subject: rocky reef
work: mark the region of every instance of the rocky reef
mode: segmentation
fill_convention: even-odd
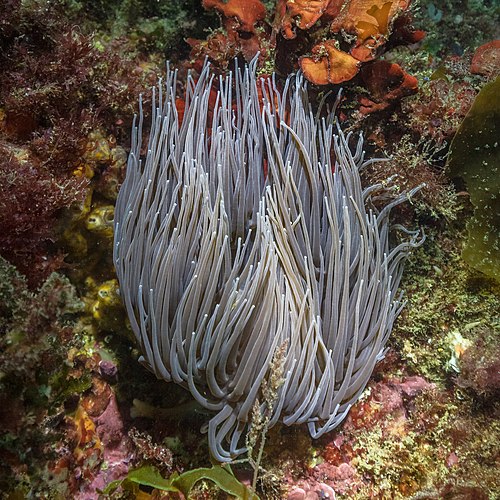
[[[309,499],[340,498],[491,499],[500,497],[498,482],[500,324],[498,222],[498,83],[500,52],[496,2],[336,0],[291,1],[185,0],[177,2],[97,0],[6,0],[0,4],[0,349],[0,489],[8,499],[33,498],[214,498]],[[425,184],[418,197],[395,210],[395,223],[422,228],[427,241],[410,256],[402,286],[407,304],[395,325],[385,359],[378,364],[365,392],[339,428],[314,441],[303,427],[278,425],[251,436],[251,454],[229,466],[212,463],[203,427],[211,417],[181,388],[158,380],[138,363],[139,353],[123,309],[112,262],[114,203],[125,173],[132,119],[140,93],[147,114],[152,90],[168,59],[177,69],[181,86],[188,71],[197,72],[207,57],[219,75],[256,57],[260,76],[274,75],[279,86],[290,73],[301,70],[308,80],[311,102],[332,108],[342,85],[337,114],[344,131],[364,134],[367,154],[387,160],[371,164],[361,173],[365,186],[391,178],[399,192]]]

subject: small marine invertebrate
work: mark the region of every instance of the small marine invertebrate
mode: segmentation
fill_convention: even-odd
[[[114,207],[109,205],[103,205],[97,207],[93,209],[86,219],[86,227],[89,231],[94,232],[101,235],[105,237],[111,237],[113,233],[112,224],[113,223]]]
[[[273,79],[256,79],[254,63],[219,81],[219,90],[212,110],[209,101],[214,78],[207,63],[197,81],[188,77],[183,118],[180,122],[176,108],[176,72],[168,70],[165,85],[160,85],[154,103],[151,131],[145,161],[139,160],[143,117],[134,121],[132,145],[125,180],[118,197],[115,213],[114,261],[124,303],[143,355],[142,362],[160,378],[183,385],[207,409],[218,413],[208,423],[209,446],[215,458],[225,462],[246,451],[239,441],[250,425],[254,403],[262,400],[263,382],[270,377],[270,365],[278,350],[283,354],[282,381],[271,409],[261,402],[261,411],[271,415],[270,426],[280,420],[286,425],[306,423],[313,438],[338,426],[363,390],[377,361],[384,355],[384,346],[402,305],[397,292],[405,256],[417,244],[418,233],[410,233],[397,247],[389,248],[389,211],[415,191],[391,198],[382,183],[362,189],[358,171],[373,160],[364,160],[362,137],[351,152],[350,137],[337,130],[332,112],[324,119],[313,113],[303,76],[290,77],[281,92]],[[386,206],[378,210],[374,204],[377,200]]]

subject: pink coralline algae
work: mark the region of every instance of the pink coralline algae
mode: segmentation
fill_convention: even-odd
[[[103,461],[107,464],[107,468],[100,468],[95,474],[89,483],[83,487],[75,497],[78,500],[96,500],[100,497],[98,491],[103,489],[112,481],[124,478],[128,471],[130,462],[133,457],[131,442],[124,427],[123,419],[120,413],[114,393],[111,393],[107,406],[103,413],[95,419],[96,428],[96,432],[103,446]]]
[[[367,397],[354,405],[340,432],[333,433],[323,438],[323,448],[319,455],[322,462],[307,469],[304,478],[287,478],[290,485],[287,500],[297,500],[335,498],[335,493],[348,496],[363,491],[366,479],[363,472],[357,469],[357,457],[364,451],[359,439],[360,433],[371,433],[378,429],[389,439],[395,439],[398,435],[406,433],[410,419],[409,403],[422,392],[433,389],[435,385],[418,376],[413,376],[402,379],[394,378],[371,385]]]
[[[360,402],[352,408],[352,412],[348,415],[344,429],[349,430],[370,427],[388,415],[392,416],[394,423],[399,419],[404,423],[407,418],[407,414],[405,404],[405,399],[414,397],[424,390],[432,389],[434,385],[428,382],[423,378],[419,376],[412,376],[403,380],[393,379],[375,384],[371,389],[370,397],[365,401]]]
[[[331,487],[326,484],[322,483],[311,483],[307,484],[305,483],[300,487],[294,487],[289,493],[286,500],[319,500],[336,499],[335,492]]]
[[[361,477],[354,467],[347,463],[342,463],[338,466],[336,466],[325,462],[318,465],[314,468],[312,473],[314,478],[319,481],[322,481],[330,485],[338,494],[344,494],[353,489],[353,486],[361,484]]]

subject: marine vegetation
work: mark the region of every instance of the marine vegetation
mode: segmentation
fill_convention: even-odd
[[[448,164],[451,175],[460,176],[466,183],[473,204],[475,208],[474,215],[468,222],[469,237],[462,256],[471,265],[490,277],[500,280],[500,184],[499,170],[500,158],[498,145],[500,110],[500,75],[495,80],[484,85],[453,139]]]
[[[0,4],[0,488],[6,498],[122,499],[259,497],[264,500],[365,499],[369,498],[482,500],[499,498],[498,445],[500,438],[498,195],[498,77],[500,73],[499,6],[497,0],[264,0],[2,0]],[[122,303],[126,283],[118,281],[112,260],[116,195],[126,176],[132,118],[142,93],[143,127],[134,132],[135,147],[128,169],[140,184],[136,194],[144,210],[160,189],[167,194],[178,188],[177,209],[167,196],[159,216],[192,215],[187,233],[168,234],[191,252],[170,277],[168,292],[152,304],[155,314],[168,294],[173,305],[162,319],[174,336],[164,368],[181,383],[166,383],[137,362],[143,355],[160,376],[168,335],[157,354],[151,333],[155,315],[141,316],[150,306],[147,288],[135,296],[134,314],[145,323],[134,331]],[[157,142],[158,159],[146,147],[162,137],[161,115],[167,118],[178,171],[167,169],[168,189],[154,178],[145,198],[142,171],[167,158]],[[383,251],[412,241],[400,227],[422,227],[426,240],[406,257],[401,284],[385,281],[396,255],[389,253],[378,284],[373,276],[384,262]],[[384,307],[385,333],[370,334],[372,319],[353,324],[358,300]],[[192,256],[198,256],[197,281],[205,279],[209,262],[216,289],[201,290],[211,299],[202,305],[190,283]],[[156,89],[151,136],[152,88],[165,71],[166,59],[178,68],[175,89]],[[182,324],[197,300],[201,314],[207,314],[204,344],[180,329],[198,327],[205,317],[193,315],[193,324]],[[273,327],[265,312],[277,310],[274,343],[266,345],[259,336]],[[335,429],[313,440],[307,425],[328,427],[329,414]],[[355,333],[366,358],[340,342]],[[198,165],[190,167],[180,154],[190,142]],[[345,269],[327,282],[332,255]],[[328,324],[341,325],[345,336],[327,339]],[[250,293],[260,285],[261,306],[250,309]],[[258,52],[257,77],[242,70]],[[226,463],[217,463],[210,451],[208,427],[215,430],[212,447]],[[149,224],[140,229],[148,235],[174,227]],[[330,396],[322,392],[328,368],[334,377]],[[417,186],[425,185],[416,196],[387,210]],[[337,302],[342,315],[327,317],[327,302]],[[345,285],[346,263],[358,253],[359,257]],[[406,304],[397,318],[399,293],[403,290]],[[243,312],[251,318],[261,314],[251,332]],[[190,394],[221,408],[212,412]],[[225,428],[212,420],[230,412]],[[220,273],[213,248],[221,242]],[[240,72],[225,80],[236,59]],[[223,434],[242,436],[233,447]],[[207,355],[212,339],[220,357]],[[145,277],[150,270],[133,251]],[[140,247],[139,240],[128,238],[131,250]],[[116,212],[122,222],[124,194]],[[235,375],[235,384],[223,381],[226,374]],[[303,79],[287,78],[302,69]],[[212,176],[214,159],[221,177]],[[177,254],[163,242],[169,258]],[[335,238],[343,243],[324,250]]]
[[[280,420],[286,425],[307,423],[311,436],[316,438],[338,426],[366,386],[376,362],[383,358],[385,344],[402,305],[397,291],[405,257],[417,244],[418,234],[394,227],[408,237],[395,246],[389,246],[389,212],[420,188],[391,197],[391,188],[380,184],[362,189],[358,171],[374,160],[365,160],[361,136],[350,150],[351,137],[336,129],[332,111],[325,118],[313,112],[302,75],[288,78],[281,92],[273,79],[256,79],[254,63],[218,81],[218,92],[213,96],[214,78],[207,63],[197,81],[188,77],[182,120],[176,109],[176,72],[168,69],[164,88],[160,85],[154,105],[150,137],[144,162],[140,158],[143,116],[135,123],[127,175],[116,202],[114,260],[124,304],[143,355],[140,361],[162,379],[183,385],[205,409],[217,412],[208,423],[209,448],[216,459],[224,463],[247,451],[240,440],[252,423],[252,411],[270,412],[270,426]],[[270,366],[277,355],[280,360],[281,382],[272,409],[263,402],[264,382],[271,374]]]

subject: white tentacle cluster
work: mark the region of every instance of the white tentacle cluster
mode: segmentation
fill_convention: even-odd
[[[219,81],[215,93],[214,78],[207,63],[198,79],[187,78],[184,116],[180,120],[176,106],[176,72],[168,69],[165,84],[160,83],[154,97],[153,114],[147,154],[139,160],[143,118],[134,121],[132,146],[126,176],[116,205],[114,259],[122,296],[146,366],[160,378],[185,386],[202,406],[216,413],[209,423],[209,446],[215,458],[226,462],[245,451],[241,441],[276,350],[284,346],[283,379],[271,411],[271,425],[279,421],[287,425],[307,423],[312,437],[317,437],[337,426],[364,389],[377,361],[383,357],[384,347],[402,305],[397,294],[404,258],[417,243],[418,234],[406,232],[405,240],[393,248],[389,247],[389,211],[413,193],[392,197],[380,211],[371,202],[388,191],[381,184],[362,189],[358,171],[365,165],[362,137],[350,150],[351,138],[338,129],[332,114],[322,119],[314,114],[309,103],[305,82],[300,75],[289,78],[281,91],[272,79],[257,79],[253,64]]]

